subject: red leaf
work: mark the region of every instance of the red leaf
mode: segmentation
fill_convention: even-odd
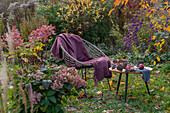
[[[88,78],[90,77],[86,77],[86,80],[90,79]]]
[[[156,99],[155,99],[157,103],[158,101],[157,97]]]
[[[135,97],[131,97],[131,99],[134,99],[135,100],[139,98]]]

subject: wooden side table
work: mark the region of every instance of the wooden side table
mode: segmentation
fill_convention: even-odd
[[[118,92],[120,84],[122,74],[125,73],[126,74],[126,78],[125,91],[125,103],[127,99],[127,93],[128,79],[128,74],[142,74],[142,73],[138,71],[134,72],[130,72],[120,71],[115,68],[116,69],[112,69],[112,67],[109,68],[109,69],[111,72],[120,73],[118,82],[117,87],[117,95],[118,93]],[[147,82],[145,82],[145,83],[147,90],[148,94],[150,95],[150,94]],[[153,70],[153,69],[149,67],[145,67],[145,69],[147,69],[151,71]]]

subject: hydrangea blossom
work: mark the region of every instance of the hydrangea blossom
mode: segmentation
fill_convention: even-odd
[[[34,104],[39,104],[37,103],[41,101],[42,94],[40,93],[36,93],[38,92],[34,91],[33,96],[33,100]]]
[[[70,68],[67,68],[63,66],[60,66],[60,70],[54,74],[56,74],[56,76],[51,78],[54,80],[52,87],[51,85],[51,87],[52,89],[58,91],[63,88],[65,82],[66,83],[70,83],[72,87],[76,87],[76,89],[80,88],[81,87],[85,87],[86,85],[86,81],[85,81],[80,77],[77,75],[77,71],[74,67]]]

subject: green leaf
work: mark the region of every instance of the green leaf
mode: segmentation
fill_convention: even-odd
[[[52,109],[52,113],[56,113],[55,106],[53,106]]]
[[[44,105],[45,104],[45,100],[41,100],[40,103],[40,105]]]
[[[44,87],[42,85],[38,87],[41,88],[39,89],[44,90]]]
[[[56,112],[57,113],[61,110],[61,109],[57,104],[55,108]]]
[[[46,68],[40,68],[40,71],[44,71],[42,72],[47,71],[49,70]]]
[[[68,102],[66,98],[62,98],[62,102],[65,103],[67,103]]]
[[[66,84],[65,87],[66,89],[70,89],[71,88],[71,84]]]
[[[51,101],[51,102],[56,103],[56,98],[53,96],[51,96],[47,98]]]
[[[45,99],[45,105],[48,106],[49,105],[49,101],[47,97]]]
[[[49,106],[48,105],[46,113],[51,113],[52,109],[52,108],[53,107]]]
[[[54,90],[49,90],[47,94],[47,96],[52,96],[57,92]]]
[[[64,90],[62,89],[61,88],[60,93],[64,93]]]
[[[43,105],[45,106],[40,106],[40,109],[44,112],[48,111],[47,110],[47,106]]]
[[[62,98],[62,94],[60,92],[58,95],[59,98]]]
[[[37,85],[37,83],[35,82],[33,82],[33,85]]]
[[[61,108],[59,112],[60,113],[64,113],[64,112]]]
[[[43,80],[42,83],[45,89],[48,89],[50,82],[47,80]]]
[[[78,96],[78,94],[76,93],[74,93],[71,95]]]
[[[83,91],[81,90],[85,88],[83,88],[78,88],[77,90],[78,92]]]

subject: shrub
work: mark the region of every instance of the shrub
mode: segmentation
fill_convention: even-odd
[[[44,68],[40,68],[40,70],[37,70],[36,73],[32,73],[30,74],[28,79],[29,81],[26,87],[28,94],[28,98],[29,96],[30,103],[28,103],[29,106],[27,110],[28,110],[29,113],[31,109],[31,104],[33,105],[34,111],[35,112],[39,112],[44,113],[42,112],[55,113],[59,113],[63,112],[64,109],[62,105],[67,102],[66,101],[67,97],[73,95],[73,96],[77,96],[79,91],[84,87],[86,86],[86,82],[80,78],[77,74],[77,70],[74,68],[69,68],[62,66],[56,67],[58,66],[52,66],[50,67]],[[32,91],[30,92],[31,89],[30,89],[32,86]]]
[[[56,33],[59,34],[63,32],[72,33],[76,34],[89,41],[93,43],[94,44],[98,45],[101,43],[105,43],[108,48],[110,48],[111,45],[115,44],[114,41],[113,37],[109,35],[112,25],[110,17],[107,15],[109,11],[110,7],[110,5],[108,4],[102,4],[101,2],[90,0],[67,0],[69,1],[62,2],[52,3],[45,6],[41,5],[38,9],[39,14],[44,15],[49,21],[49,23],[56,27]]]
[[[5,44],[3,44],[7,47],[5,47],[9,52],[10,50],[11,47],[14,50],[13,53],[10,53],[10,51],[6,56],[9,58],[13,58],[18,59],[15,61],[22,64],[25,63],[29,63],[33,64],[34,63],[39,62],[40,64],[45,62],[46,60],[47,54],[48,53],[44,54],[47,50],[46,47],[47,47],[46,43],[51,41],[51,34],[55,35],[54,31],[55,27],[43,25],[38,29],[36,30],[31,32],[28,38],[29,40],[29,42],[25,42],[21,36],[15,25],[10,32],[9,31],[8,35],[3,38],[5,43],[11,43],[12,47],[8,46]]]

